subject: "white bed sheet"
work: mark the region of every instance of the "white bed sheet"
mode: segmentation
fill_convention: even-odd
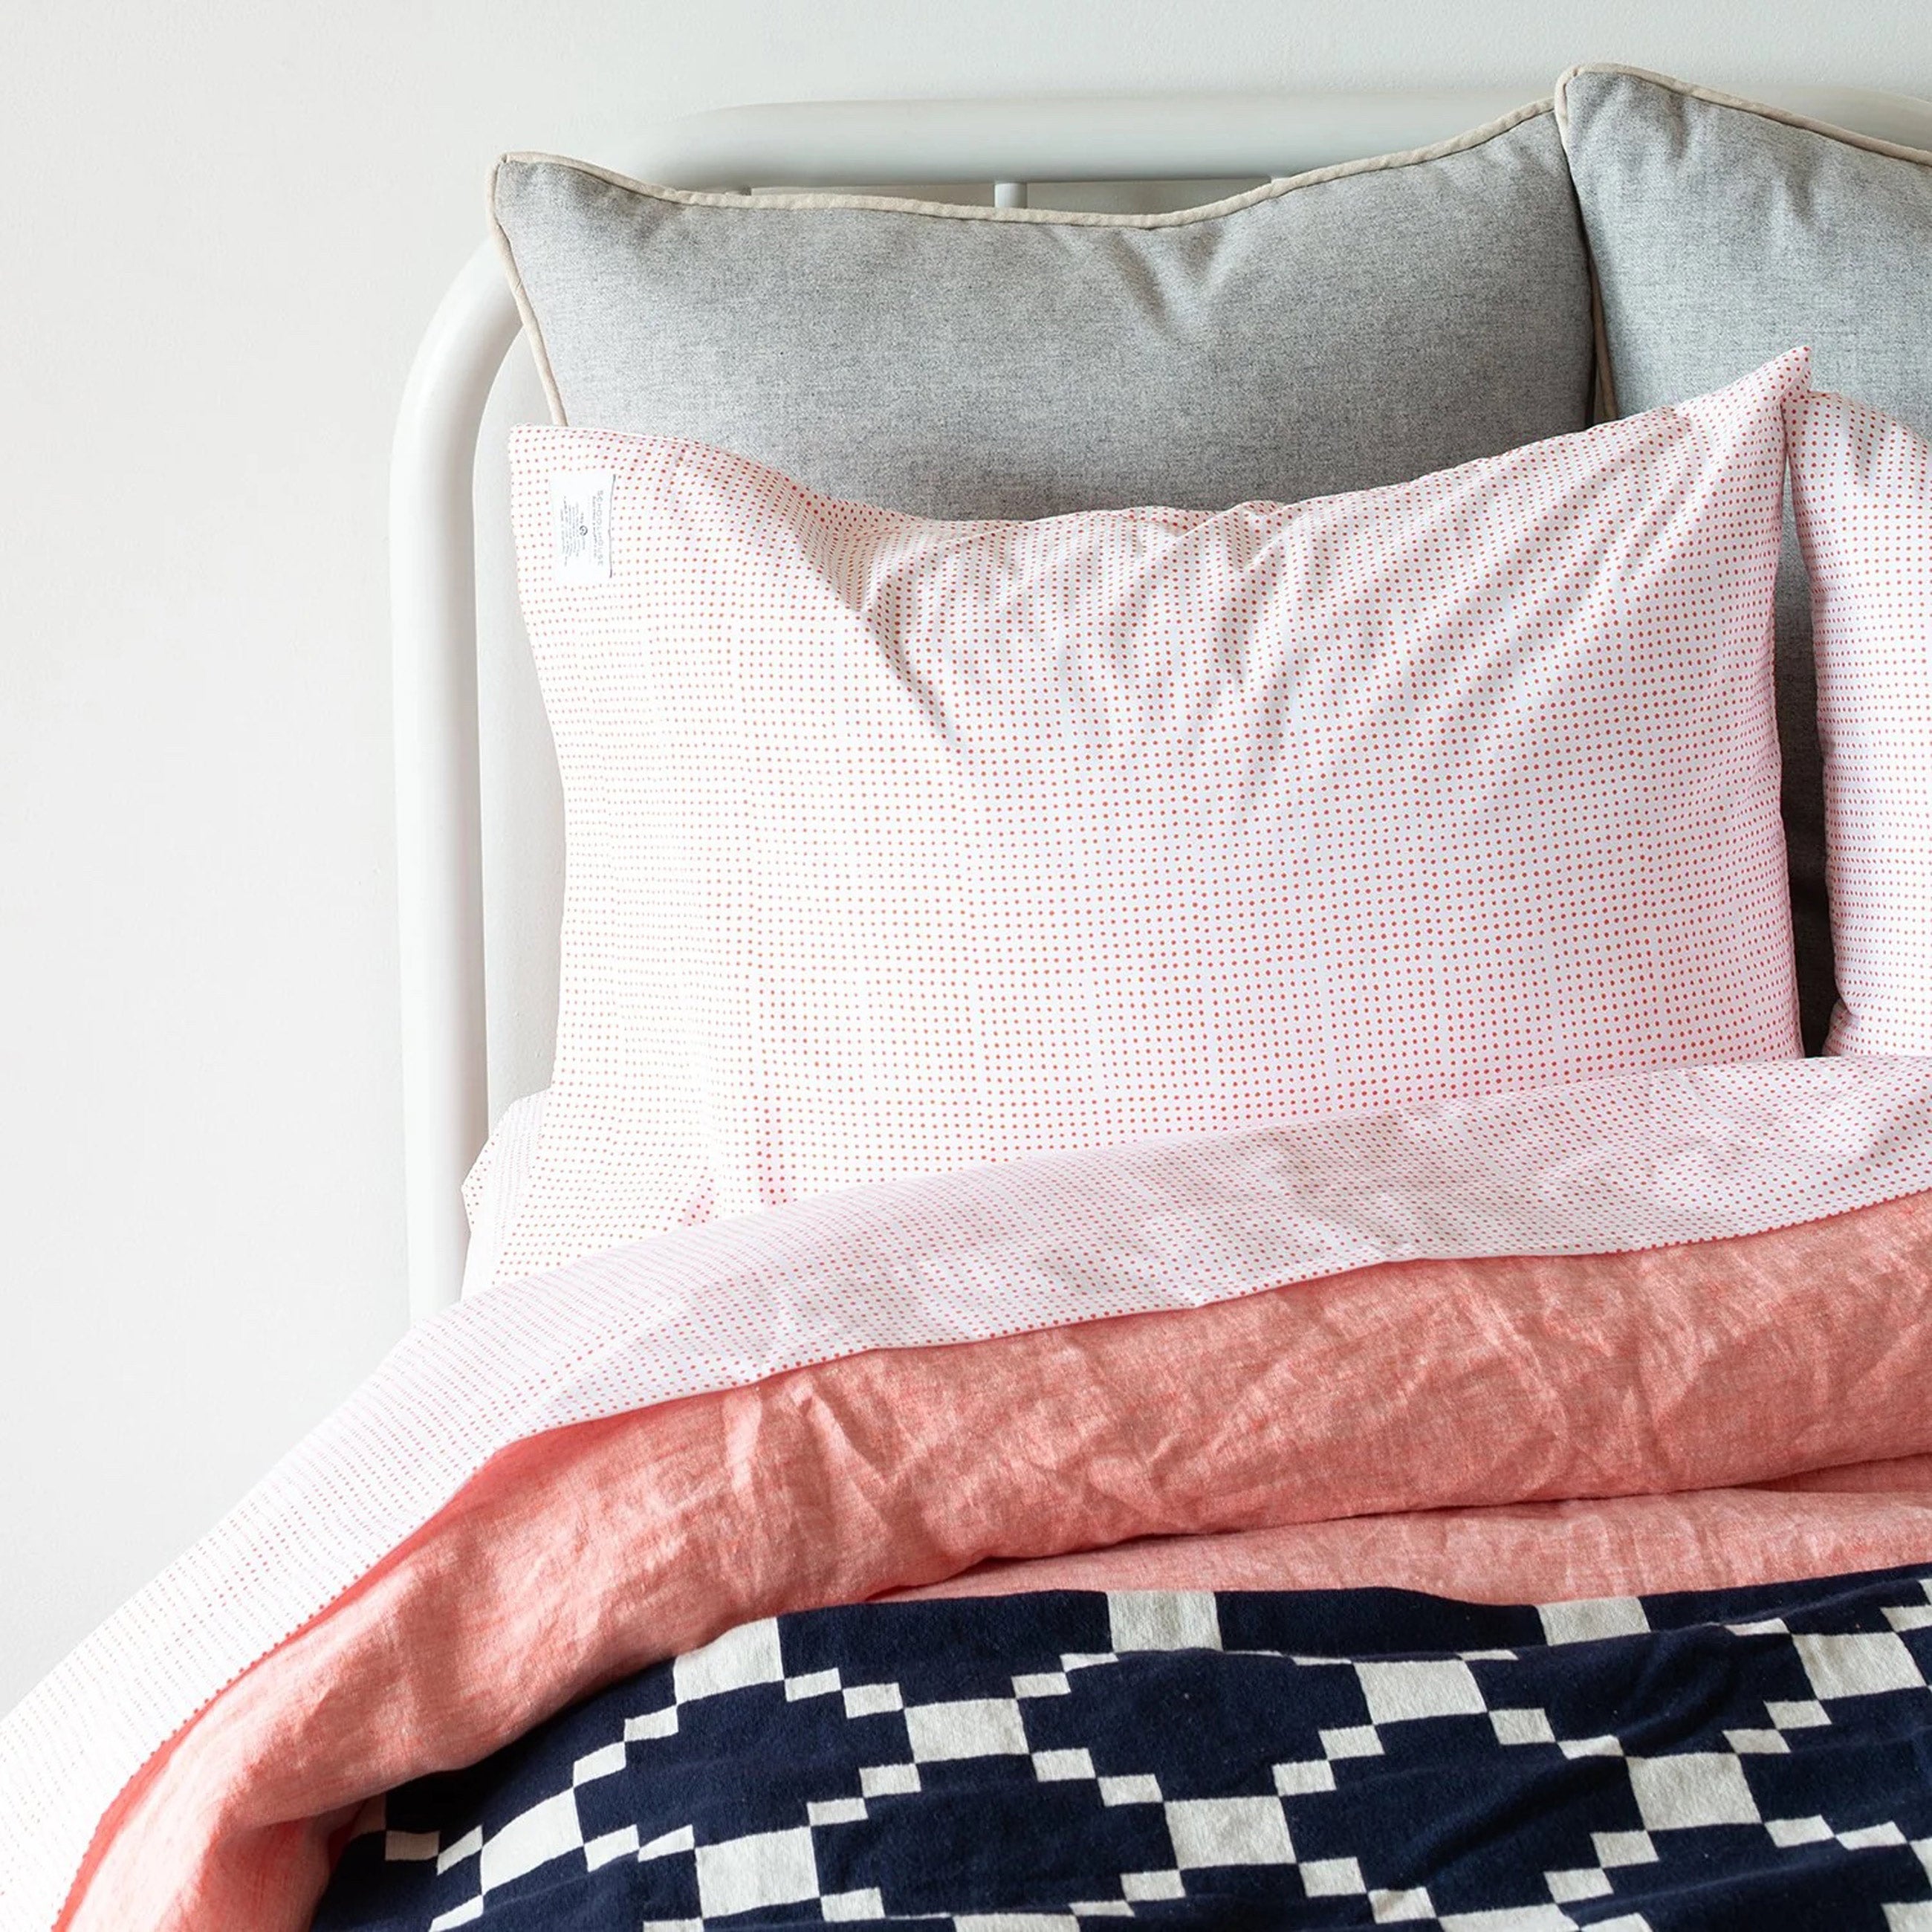
[[[545,1088],[520,1099],[507,1107],[465,1179],[462,1192],[471,1230],[461,1291],[466,1299],[488,1285],[494,1276],[503,1243],[524,1196],[548,1090]]]

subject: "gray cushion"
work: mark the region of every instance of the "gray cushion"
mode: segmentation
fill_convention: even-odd
[[[494,213],[559,418],[578,424],[687,436],[762,460],[826,493],[936,517],[1035,515],[1154,502],[1211,509],[1246,499],[1293,500],[1396,481],[1586,424],[1593,359],[1587,264],[1559,140],[1546,104],[1416,158],[1353,165],[1178,215],[1120,217],[968,210],[854,196],[694,197],[634,184],[554,157],[506,157],[494,182]]]
[[[1567,78],[1558,95],[1574,176],[1599,278],[1610,377],[1616,410],[1627,414],[1711,392],[1800,343],[1813,346],[1814,386],[1852,394],[1932,434],[1932,162],[1882,151],[1858,136],[1797,124],[1777,114],[1628,70],[1586,68]],[[1788,535],[1778,602],[1779,715],[1802,1016],[1808,1048],[1816,1051],[1829,1018],[1833,988],[1808,590],[1794,541]]]

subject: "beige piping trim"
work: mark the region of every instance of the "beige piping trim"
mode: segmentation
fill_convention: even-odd
[[[498,171],[507,163],[567,167],[630,194],[680,205],[766,211],[857,209],[916,214],[949,220],[1146,230],[1181,226],[1220,218],[1296,191],[1349,177],[1427,163],[1477,147],[1538,116],[1556,111],[1552,99],[1534,101],[1480,128],[1425,147],[1339,164],[1271,182],[1214,202],[1185,209],[1138,214],[987,207],[872,195],[810,193],[758,194],[680,190],[639,181],[572,158],[536,152],[514,152],[502,154],[491,168],[486,188],[486,208],[490,235],[514,298],[556,424],[568,423],[542,335],[508,238],[495,212]]]
[[[1826,137],[1853,148],[1925,166],[1932,166],[1932,152],[1885,140],[1770,105],[1707,88],[1651,70],[1612,63],[1585,63],[1569,68],[1559,77],[1554,92],[1553,110],[1567,154],[1570,146],[1567,92],[1570,80],[1583,74],[1606,74],[1640,80],[1705,104],[1748,113],[1762,119]]]
[[[568,421],[544,339],[508,238],[496,215],[496,177],[505,161],[522,158],[506,154],[492,164],[485,185],[485,211],[490,237],[512,291],[554,425],[568,427]]]

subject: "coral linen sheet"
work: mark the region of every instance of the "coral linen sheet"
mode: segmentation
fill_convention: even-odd
[[[370,1382],[203,1541],[94,1635],[0,1726],[0,1927],[300,1928],[365,1802],[403,1781],[484,1756],[583,1694],[750,1620],[905,1591],[1395,1586],[1504,1602],[1718,1587],[1932,1562],[1932,1061],[1854,1058],[1630,1076],[1565,1088],[1079,1154],[858,1191],[662,1238],[481,1295],[408,1338]]]

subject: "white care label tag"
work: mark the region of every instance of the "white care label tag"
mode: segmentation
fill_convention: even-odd
[[[610,514],[614,486],[614,472],[605,470],[554,472],[550,478],[554,544],[554,574],[560,584],[587,584],[608,581],[610,575]]]

